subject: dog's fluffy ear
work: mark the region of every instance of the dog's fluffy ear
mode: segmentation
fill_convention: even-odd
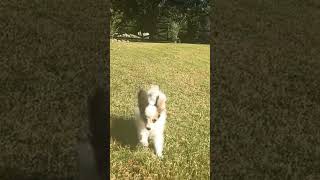
[[[158,85],[151,85],[150,88],[147,93],[148,95],[148,100],[149,104],[151,104],[157,106],[157,97],[159,96],[160,90]]]
[[[145,111],[145,109],[148,105],[148,96],[146,91],[142,89],[140,89],[140,91],[138,93],[138,104],[140,112],[141,113]]]
[[[157,104],[157,108],[159,113],[166,109],[166,100],[167,100],[166,96],[162,93],[160,93],[158,99]]]

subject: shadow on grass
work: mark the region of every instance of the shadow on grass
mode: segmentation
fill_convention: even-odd
[[[124,146],[128,146],[131,148],[135,148],[138,143],[137,134],[137,129],[134,122],[134,119],[132,118],[123,117],[111,116],[110,119],[110,132],[111,130],[110,134],[113,139],[119,143]]]

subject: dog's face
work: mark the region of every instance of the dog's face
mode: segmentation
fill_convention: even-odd
[[[138,103],[140,112],[145,112],[140,114],[142,116],[147,130],[149,130],[153,129],[154,125],[158,120],[160,116],[160,113],[164,111],[166,107],[165,104],[166,100],[166,96],[162,93],[160,91],[158,86],[152,86],[148,92],[144,91],[145,90],[140,90],[138,94]]]
[[[146,127],[147,130],[152,130],[154,126],[154,125],[157,121],[159,119],[160,113],[158,111],[157,107],[153,105],[148,105],[145,110],[145,115],[144,120]]]

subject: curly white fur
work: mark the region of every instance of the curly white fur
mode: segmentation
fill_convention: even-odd
[[[144,108],[144,112],[141,113],[139,108],[137,107],[135,110],[136,119],[136,123],[138,131],[138,136],[140,144],[146,147],[150,146],[149,145],[149,138],[153,141],[154,146],[156,155],[160,158],[164,157],[163,156],[164,140],[164,134],[165,126],[167,115],[165,105],[167,99],[164,93],[160,91],[159,86],[152,86],[147,93],[148,105]]]

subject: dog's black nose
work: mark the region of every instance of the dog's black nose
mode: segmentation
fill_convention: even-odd
[[[147,130],[151,130],[151,128],[150,127],[146,127]]]

